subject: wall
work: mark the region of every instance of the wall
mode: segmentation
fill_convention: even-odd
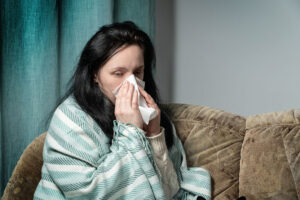
[[[171,78],[163,78],[171,90],[168,102],[184,103],[209,106],[232,112],[246,116],[256,114],[283,110],[300,107],[300,94],[299,90],[300,82],[300,1],[290,0],[253,0],[249,1],[231,0],[200,0],[175,0],[168,5],[172,10],[172,17],[173,30],[166,30],[172,33],[173,40],[172,49],[162,47],[156,42],[156,49],[164,48],[164,51],[170,51],[173,56],[169,70],[172,73],[163,73],[165,77],[170,74]],[[163,30],[157,31],[156,38],[168,37]],[[157,24],[161,24],[162,16],[157,13]],[[156,1],[156,8],[161,4]],[[158,68],[162,61],[158,60]]]
[[[173,94],[172,81],[173,83],[173,76],[172,72],[174,71],[174,5],[173,0],[157,0],[155,3],[156,17],[155,15],[156,20],[155,27],[155,47],[157,60],[156,71],[156,82],[159,88],[160,94],[161,94],[161,98],[164,103],[170,102],[172,98]]]

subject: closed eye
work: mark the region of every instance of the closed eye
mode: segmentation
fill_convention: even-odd
[[[124,74],[121,72],[114,72],[114,75],[117,76],[122,76]]]
[[[142,71],[138,71],[133,73],[136,75],[140,75],[142,72]]]

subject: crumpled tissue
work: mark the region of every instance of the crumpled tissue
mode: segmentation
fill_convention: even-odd
[[[140,93],[138,87],[138,83],[143,89],[145,85],[145,82],[137,78],[133,75],[131,75],[117,87],[112,91],[114,95],[117,95],[122,85],[127,81],[128,81],[133,84],[135,89],[138,93],[138,103],[140,112],[143,120],[145,124],[149,125],[149,121],[156,117],[157,113],[155,109],[147,106],[147,104],[144,98]]]

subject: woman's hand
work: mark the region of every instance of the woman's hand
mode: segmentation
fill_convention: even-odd
[[[147,104],[147,106],[155,109],[158,115],[149,122],[148,126],[144,125],[147,126],[143,129],[147,132],[147,136],[149,137],[154,136],[160,133],[160,120],[161,112],[159,108],[153,99],[143,88],[139,86],[139,89],[140,93],[144,98]]]
[[[116,97],[115,106],[115,115],[117,120],[123,123],[130,123],[141,129],[143,129],[143,122],[141,114],[138,107],[138,94],[133,85],[126,81],[126,82],[120,89]]]

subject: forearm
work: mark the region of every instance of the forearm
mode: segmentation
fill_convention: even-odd
[[[179,186],[176,172],[175,171],[173,164],[169,157],[168,152],[168,151],[165,140],[165,132],[164,128],[161,128],[161,132],[158,134],[152,137],[147,137],[152,148],[152,149],[154,156],[155,163],[156,163],[159,169],[162,179],[162,186],[164,191],[167,198],[167,199],[171,199],[177,192],[179,190]]]

